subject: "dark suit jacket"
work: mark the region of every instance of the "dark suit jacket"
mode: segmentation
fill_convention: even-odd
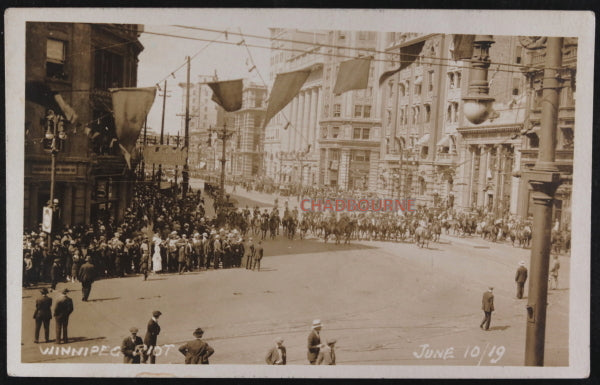
[[[124,363],[129,364],[139,364],[141,356],[140,355],[134,356],[133,354],[138,346],[144,345],[142,339],[138,336],[135,337],[135,343],[132,339],[130,335],[123,340],[121,347],[121,351],[124,356]]]
[[[155,346],[157,342],[157,337],[159,334],[161,329],[160,328],[159,324],[152,319],[150,319],[147,326],[147,330],[146,334],[144,338],[144,344],[150,346]]]
[[[482,303],[482,308],[485,312],[489,312],[494,311],[494,306],[493,301],[494,297],[492,292],[487,291],[483,294]]]
[[[73,312],[74,308],[72,299],[68,297],[64,296],[59,299],[56,303],[54,311],[54,316],[57,320],[68,319],[69,315]]]
[[[316,361],[317,358],[320,350],[319,346],[321,342],[319,337],[315,331],[316,330],[312,330],[308,337],[308,350],[307,357],[309,361]]]
[[[179,351],[185,356],[185,364],[209,364],[208,358],[214,353],[214,349],[201,339],[195,339],[197,340],[190,341],[183,345],[179,347]]]
[[[79,280],[82,282],[92,282],[95,280],[96,276],[96,269],[94,265],[89,262],[86,262],[80,267],[79,272]]]
[[[526,282],[528,274],[527,268],[523,266],[520,266],[517,270],[515,280],[515,282],[522,283]]]
[[[262,259],[264,250],[261,244],[256,247],[256,250],[255,259],[260,260]]]
[[[51,309],[52,305],[52,298],[46,296],[42,296],[42,297],[36,300],[36,309],[33,318],[43,320],[48,320],[52,318],[52,313]]]
[[[270,365],[275,365],[278,360],[279,360],[279,355],[278,348],[279,347],[275,346],[271,348],[267,354],[266,358],[266,362]],[[286,348],[283,346],[280,347],[281,351],[281,355],[282,363],[277,364],[279,365],[286,365]]]

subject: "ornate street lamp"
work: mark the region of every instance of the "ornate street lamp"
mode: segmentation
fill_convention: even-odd
[[[488,70],[490,66],[489,48],[494,42],[492,35],[476,35],[473,45],[473,54],[471,60],[471,68],[469,72],[469,82],[468,95],[463,97],[464,105],[464,112],[467,119],[474,124],[479,124],[484,122],[489,116],[492,110],[492,105],[494,98],[489,96]]]

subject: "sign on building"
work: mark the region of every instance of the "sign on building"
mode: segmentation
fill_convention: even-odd
[[[52,208],[45,206],[43,209],[42,232],[43,231],[47,233],[51,233],[52,229],[52,224],[53,212]]]

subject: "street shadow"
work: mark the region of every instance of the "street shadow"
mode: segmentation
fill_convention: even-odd
[[[442,251],[444,250],[439,248],[433,247],[428,247],[425,249],[433,251]]]
[[[27,296],[22,296],[22,299],[30,298],[34,297],[30,295]]]
[[[167,280],[167,278],[148,278],[147,281],[154,281],[163,280]]]
[[[99,302],[115,300],[122,298],[120,297],[114,297],[110,298],[104,298],[88,300],[88,302]]]
[[[103,336],[101,337],[69,337],[69,345],[70,343],[85,342],[90,341],[103,340],[107,338]]]
[[[473,246],[473,248],[480,249],[490,249],[490,247],[488,246]]]
[[[260,272],[267,272],[274,271],[278,271],[278,269],[270,268],[265,268],[261,267]]]
[[[508,325],[504,325],[506,326],[496,326],[490,327],[489,331],[494,331],[498,330],[499,331],[504,331],[511,327]]]

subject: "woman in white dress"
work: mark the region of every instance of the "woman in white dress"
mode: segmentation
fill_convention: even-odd
[[[162,240],[158,234],[157,232],[154,236],[153,240],[154,246],[154,253],[152,259],[152,270],[155,274],[156,273],[160,272],[162,269],[162,260],[160,252],[160,246],[162,242]]]

